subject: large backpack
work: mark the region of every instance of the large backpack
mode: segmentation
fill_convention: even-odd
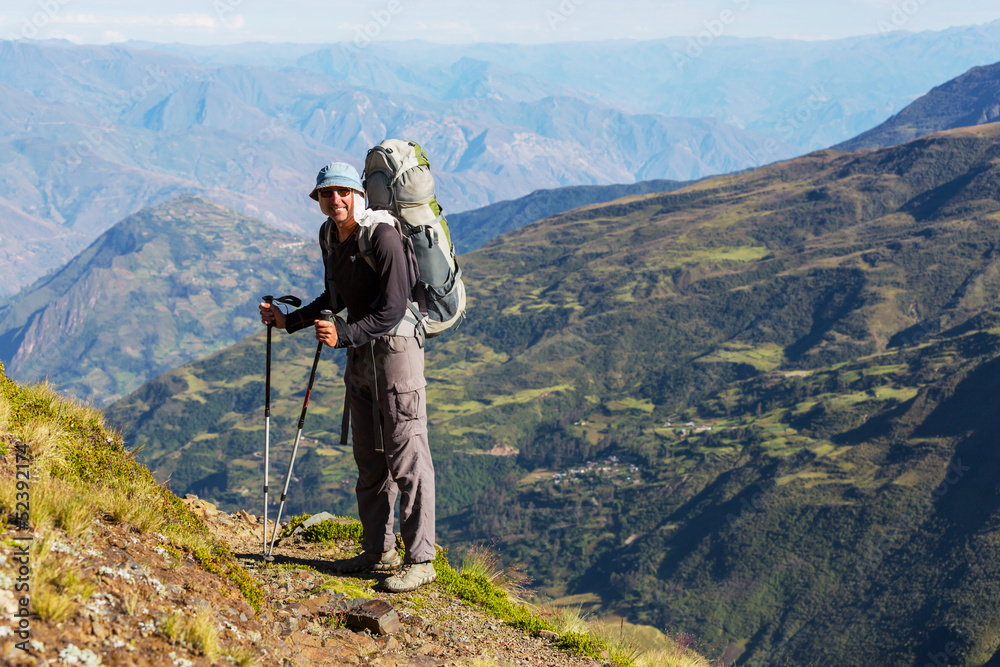
[[[401,234],[411,242],[419,273],[419,285],[423,291],[426,316],[423,321],[424,335],[429,338],[437,335],[456,325],[464,317],[466,298],[461,269],[457,262],[446,219],[435,197],[434,183],[426,153],[415,142],[387,139],[368,151],[365,162],[363,182],[370,209],[389,211],[398,219]]]

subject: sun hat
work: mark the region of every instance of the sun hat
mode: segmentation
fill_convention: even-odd
[[[318,201],[318,190],[330,187],[346,187],[363,194],[364,190],[359,174],[353,166],[345,163],[336,162],[327,165],[321,169],[317,175],[315,187],[309,196],[314,200]]]

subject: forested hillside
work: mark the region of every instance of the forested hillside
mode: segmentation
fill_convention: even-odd
[[[491,540],[553,594],[590,593],[631,619],[695,633],[746,664],[922,665],[935,654],[963,664],[984,664],[997,648],[998,542],[997,368],[1000,363],[1000,200],[1000,125],[988,125],[936,135],[862,156],[826,151],[740,175],[711,179],[672,193],[637,196],[568,212],[508,233],[463,258],[471,304],[468,321],[456,332],[428,344],[428,392],[442,516],[439,540],[450,544]],[[229,506],[256,506],[260,479],[263,337],[259,334],[215,356],[165,374],[115,405],[111,413],[178,493],[197,488]],[[297,472],[293,509],[351,508],[352,482],[350,451],[336,446],[342,388],[331,364],[325,364],[307,430],[309,441]],[[304,334],[278,340],[280,430],[290,436],[314,341]]]
[[[0,307],[0,359],[12,375],[22,381],[49,380],[75,396],[105,405],[161,373],[234,343],[255,329],[255,305],[266,290],[299,291],[319,274],[319,254],[313,243],[278,232],[264,223],[198,197],[187,196],[132,215],[112,227],[62,269],[21,293],[14,301]]]

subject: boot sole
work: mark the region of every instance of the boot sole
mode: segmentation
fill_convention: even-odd
[[[432,576],[430,577],[426,577],[418,581],[418,583],[401,588],[394,587],[383,581],[383,588],[387,591],[393,593],[401,593],[410,592],[416,590],[422,586],[432,583],[437,580],[437,576]]]

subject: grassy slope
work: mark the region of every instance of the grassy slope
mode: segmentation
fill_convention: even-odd
[[[90,530],[93,518],[98,514],[140,533],[163,531],[173,549],[188,552],[206,569],[231,579],[258,613],[263,603],[263,592],[237,562],[228,548],[211,539],[204,524],[150,474],[123,445],[121,434],[110,429],[99,411],[60,396],[48,385],[20,385],[9,379],[0,363],[0,454],[19,467],[15,480],[14,465],[9,463],[0,482],[0,508],[3,528],[15,525],[22,533],[30,530],[38,539],[32,543],[34,572],[32,587],[34,609],[45,620],[58,620],[72,613],[87,596],[86,574],[60,571],[52,545],[54,536],[64,535],[74,539]]]
[[[976,665],[995,649],[994,622],[983,601],[999,592],[989,576],[992,548],[998,504],[988,482],[996,465],[988,444],[994,406],[986,400],[998,350],[996,299],[1000,291],[1000,208],[996,196],[997,126],[942,134],[863,156],[823,152],[735,177],[712,179],[671,194],[639,196],[567,213],[505,235],[464,259],[473,308],[460,331],[428,346],[429,400],[441,491],[443,530],[453,540],[499,539],[508,555],[528,562],[530,574],[552,583],[552,593],[594,591],[630,618],[698,633],[748,662],[834,660],[840,664],[907,664],[949,646]],[[151,442],[151,456],[162,472],[173,466],[175,489],[223,472],[228,478],[223,500],[236,501],[233,491],[259,477],[260,391],[262,341],[259,336],[220,356],[166,374],[116,406],[112,414]],[[306,431],[320,439],[298,466],[304,503],[350,504],[350,460],[330,438],[339,426],[339,381],[328,372]],[[283,340],[282,382],[303,386],[310,340]],[[220,411],[220,419],[200,419],[183,435],[169,425],[207,410]],[[519,448],[517,459],[469,454],[499,445]],[[296,400],[283,393],[284,431],[290,437]],[[619,459],[587,468],[584,461],[615,454]]]
[[[606,202],[632,195],[672,191],[684,186],[683,182],[664,180],[654,180],[635,183],[600,186],[574,186],[543,190],[538,190],[518,199],[499,202],[477,209],[447,215],[452,233],[452,241],[459,252],[470,252],[504,233],[561,212],[589,204]]]

